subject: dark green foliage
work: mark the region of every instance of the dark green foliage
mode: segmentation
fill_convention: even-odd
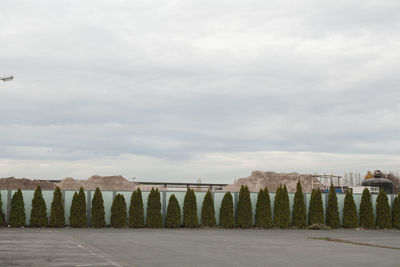
[[[228,191],[229,192],[226,192],[223,198],[220,209],[220,221],[219,223],[221,227],[226,228],[233,228],[234,226],[233,204],[232,194]]]
[[[91,225],[96,228],[100,228],[105,226],[106,225],[105,218],[105,214],[104,203],[100,189],[97,187],[95,191],[94,196],[92,200],[91,213]]]
[[[30,227],[43,227],[47,226],[48,222],[47,211],[45,202],[42,193],[40,186],[37,186],[36,191],[35,189],[34,197],[32,200],[32,206],[30,220]]]
[[[346,228],[355,228],[358,226],[358,222],[357,211],[352,192],[352,190],[347,190],[345,195],[343,213],[343,227]]]
[[[125,199],[123,195],[121,194],[117,194],[113,201],[111,209],[111,226],[115,228],[121,228],[127,225],[127,209]]]
[[[309,215],[308,222],[309,220],[309,225],[318,224],[324,224],[324,213],[322,201],[322,196],[320,191],[318,190],[312,190],[309,208]]]
[[[298,228],[305,228],[307,224],[306,217],[306,208],[304,200],[304,196],[302,191],[302,187],[300,181],[300,179],[297,184],[296,192],[294,198],[293,208],[292,215],[292,226],[294,226]]]
[[[187,228],[194,228],[198,227],[198,223],[197,206],[196,197],[193,189],[188,188],[186,193],[185,195],[183,211],[183,218],[184,226]]]
[[[169,199],[168,208],[167,206],[166,223],[166,227],[169,228],[176,228],[180,227],[181,223],[181,211],[179,203],[174,194],[172,194]]]
[[[286,184],[283,188],[280,184],[276,192],[274,204],[274,222],[275,226],[282,228],[288,228],[290,223],[290,208],[288,194],[286,186]]]
[[[241,228],[248,228],[252,226],[252,217],[253,215],[252,210],[252,206],[251,202],[249,189],[248,189],[247,185],[242,185],[239,194],[239,198],[237,206],[237,226]]]
[[[373,208],[371,200],[371,196],[369,191],[366,187],[363,191],[360,206],[360,215],[359,213],[360,225],[361,227],[371,229],[375,228],[374,216],[373,212]]]
[[[85,194],[82,187],[81,187],[78,194],[75,191],[72,202],[70,210],[70,216],[69,218],[71,227],[75,227],[80,228],[87,226],[86,202],[86,199]]]
[[[214,203],[211,191],[209,190],[208,190],[204,198],[202,207],[201,220],[203,226],[214,227],[216,226],[216,221],[215,214]]]
[[[56,187],[53,194],[53,198],[51,206],[50,219],[49,225],[52,227],[64,227],[65,223],[65,219],[63,203],[61,191],[59,187]]]
[[[12,227],[18,227],[25,226],[26,220],[22,191],[19,188],[18,191],[14,193],[13,198],[12,196],[11,206],[10,217],[9,222]]]
[[[144,210],[143,205],[142,194],[140,188],[137,189],[137,190],[132,193],[130,206],[129,213],[129,226],[133,228],[140,228],[144,227]]]
[[[392,222],[393,228],[400,229],[400,192],[395,198],[392,207]]]
[[[326,224],[333,229],[339,228],[340,226],[340,220],[338,208],[338,201],[335,189],[335,188],[332,183],[329,190],[328,201],[328,205],[326,213]]]
[[[264,192],[266,203],[266,219],[267,217],[266,224],[266,228],[271,228],[273,225],[272,216],[271,207],[271,203],[268,188],[266,187],[264,188]]]
[[[263,189],[260,189],[260,190],[257,196],[256,210],[255,219],[257,228],[258,227],[262,228],[266,228],[268,227],[267,222],[267,213],[268,213],[267,209],[267,205],[266,196]]]
[[[377,198],[376,209],[376,226],[382,229],[386,228],[390,229],[392,225],[392,220],[390,211],[390,207],[388,201],[387,194],[381,189],[379,193]]]
[[[162,226],[161,202],[160,198],[160,194],[158,190],[159,189],[156,189],[152,188],[150,193],[148,197],[147,208],[146,226],[150,228],[161,228]]]
[[[280,184],[277,188],[275,193],[274,204],[273,215],[274,213],[274,224],[275,226],[279,224],[280,218],[280,204],[281,200],[282,188]]]
[[[0,226],[4,225],[5,221],[5,214],[3,212],[2,206],[1,191],[0,193]]]

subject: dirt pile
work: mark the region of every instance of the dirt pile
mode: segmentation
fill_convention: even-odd
[[[297,182],[299,178],[303,188],[303,192],[311,192],[312,186],[315,188],[322,187],[321,183],[317,179],[312,177],[311,174],[300,174],[295,172],[291,173],[279,173],[271,172],[253,171],[249,177],[245,178],[240,178],[234,183],[223,188],[223,190],[226,191],[236,192],[240,190],[241,185],[248,185],[250,192],[258,192],[261,188],[268,187],[269,192],[275,192],[279,184],[286,185],[289,192],[296,192],[296,186]]]
[[[6,178],[0,178],[0,189],[16,189],[20,188],[22,190],[27,190],[31,189],[34,190],[39,184],[41,188],[43,190],[51,190],[55,188],[57,186],[53,183],[48,181],[44,181],[32,180],[24,178],[19,178],[10,177]]]
[[[137,186],[136,184],[127,180],[121,176],[101,176],[95,175],[86,180],[77,180],[69,177],[62,180],[58,185],[63,190],[78,190],[81,186],[87,190],[95,190],[97,186],[101,190],[136,190]]]

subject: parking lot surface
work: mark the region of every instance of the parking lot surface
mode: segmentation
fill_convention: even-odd
[[[392,230],[373,231],[341,230],[320,231],[306,230],[270,230],[250,229],[246,230],[236,229],[115,229],[111,228],[95,229],[29,229],[13,229],[1,228],[0,233],[0,266],[379,266],[400,266],[400,231]],[[326,237],[371,245],[371,246],[314,239]]]

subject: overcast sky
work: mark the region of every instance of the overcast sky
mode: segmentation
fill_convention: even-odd
[[[112,0],[104,1],[2,0],[0,14],[0,75],[15,74],[14,82],[0,83],[0,176],[60,179],[69,176],[82,179],[94,174],[105,175],[119,174],[143,181],[157,180],[191,182],[201,177],[204,182],[232,182],[233,178],[246,177],[254,170],[285,172],[342,174],[349,171],[364,173],[368,170],[400,171],[400,0],[324,1],[208,1],[162,1]]]

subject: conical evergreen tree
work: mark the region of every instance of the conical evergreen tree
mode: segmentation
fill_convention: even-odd
[[[10,217],[9,221],[11,226],[14,227],[18,227],[25,226],[26,220],[23,197],[22,192],[19,188],[18,191],[14,193],[13,198],[12,196],[11,206]]]
[[[282,203],[282,193],[283,189],[281,185],[280,183],[276,190],[275,194],[273,210],[274,218],[274,226],[278,226],[279,227],[281,219]]]
[[[75,192],[73,196],[71,205],[70,210],[69,222],[71,227],[79,227],[78,219],[79,215],[78,208],[79,203],[78,199],[79,197],[77,192]]]
[[[379,193],[377,198],[376,209],[376,226],[380,228],[378,229],[383,229],[387,228],[390,229],[392,225],[391,226],[392,220],[390,211],[390,207],[388,201],[387,194],[381,189]]]
[[[338,208],[338,201],[334,185],[332,183],[329,190],[328,201],[328,205],[326,215],[326,224],[333,229],[336,229],[340,227],[340,220]]]
[[[121,194],[117,194],[113,201],[111,209],[111,217],[110,222],[111,220],[111,226],[115,228],[121,228],[126,226],[127,222],[127,209],[125,199],[123,195]]]
[[[159,189],[156,189],[152,188],[150,193],[148,197],[147,208],[146,226],[150,228],[161,228],[162,226],[161,202],[160,198],[160,194],[158,190]]]
[[[266,194],[265,194],[263,189],[260,189],[260,190],[257,196],[256,210],[255,219],[256,222],[256,226],[260,228],[266,228],[268,227],[268,223],[267,220],[268,220],[267,216],[268,210],[267,212],[267,207]]]
[[[361,227],[371,229],[375,228],[374,216],[372,203],[371,200],[371,196],[369,191],[366,187],[363,191],[360,206],[360,215],[359,213],[360,225]]]
[[[208,190],[204,198],[202,208],[201,217],[201,221],[203,226],[211,227],[215,227],[216,225],[215,211],[214,207],[214,203],[211,191],[209,190]]]
[[[400,192],[395,198],[392,207],[392,222],[393,228],[400,229]]]
[[[48,222],[47,211],[45,202],[42,193],[40,186],[38,185],[36,189],[34,194],[34,198],[32,200],[32,206],[30,220],[30,227],[43,227],[47,226]]]
[[[290,210],[288,194],[286,186],[279,185],[276,192],[274,204],[274,222],[275,226],[282,228],[288,228],[290,223]]]
[[[53,198],[51,206],[50,219],[49,225],[52,227],[64,227],[65,223],[65,217],[64,212],[63,201],[61,191],[59,187],[56,187],[53,194]]]
[[[264,192],[266,203],[266,227],[264,228],[271,228],[273,225],[272,217],[271,206],[271,202],[269,192],[267,187],[264,188]]]
[[[87,226],[86,202],[86,198],[82,186],[79,191],[79,193],[75,192],[73,197],[71,206],[70,211],[70,216],[69,218],[71,227],[75,227],[80,228]]]
[[[220,223],[219,223],[222,228],[233,228],[234,226],[233,204],[233,201],[231,193],[229,191],[224,194],[220,209]]]
[[[94,194],[92,201],[91,214],[91,223],[92,227],[96,228],[100,228],[105,226],[106,225],[105,218],[105,214],[104,203],[103,199],[102,194],[99,188],[97,187]]]
[[[169,199],[168,208],[167,206],[166,223],[166,227],[169,228],[176,228],[180,227],[181,223],[181,211],[179,203],[174,194],[172,194]]]
[[[352,190],[347,190],[346,193],[344,201],[343,216],[343,227],[346,228],[355,228],[358,226],[358,222],[357,211],[352,192]]]
[[[247,185],[242,185],[239,194],[239,198],[237,206],[237,226],[241,228],[248,228],[252,226],[252,221],[253,217],[251,200],[250,195],[249,189],[248,189]]]
[[[1,191],[0,193],[0,226],[4,225],[5,221],[5,216],[3,212],[2,206]]]
[[[132,193],[130,206],[129,213],[129,226],[133,228],[140,228],[144,227],[144,210],[143,205],[142,194],[140,188],[136,188],[138,189]]]
[[[309,208],[309,223],[310,225],[315,224],[324,224],[324,212],[323,208],[321,192],[318,190],[312,190]]]
[[[81,186],[78,194],[79,198],[79,227],[87,227],[88,222],[87,217],[87,211],[86,206],[87,202],[86,201],[86,197],[83,188]]]
[[[184,225],[187,228],[194,228],[198,227],[198,223],[197,206],[196,197],[193,189],[188,188],[184,199],[183,215],[183,219]]]
[[[306,208],[304,200],[304,196],[302,191],[302,187],[299,179],[298,181],[294,198],[293,208],[292,215],[292,226],[294,226],[301,229],[301,228],[305,228],[307,224],[306,217]]]

